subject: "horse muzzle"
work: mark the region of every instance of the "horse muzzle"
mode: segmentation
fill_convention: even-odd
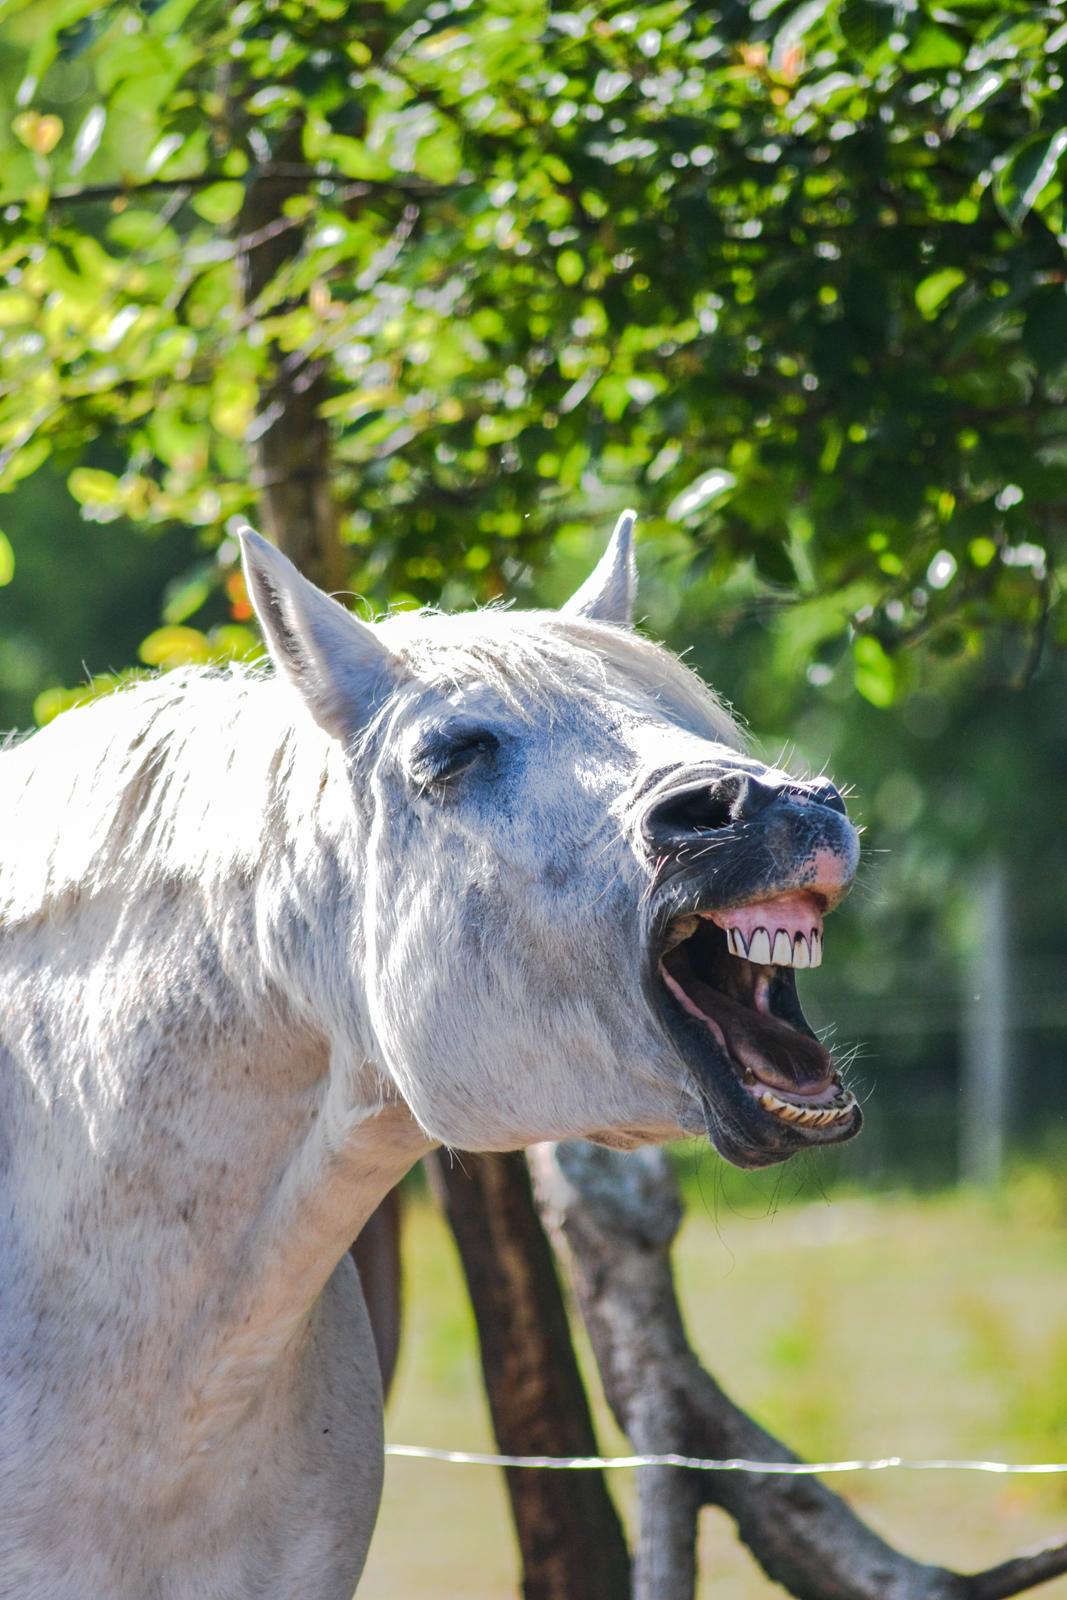
[[[722,1154],[740,1166],[756,1166],[782,1160],[804,1146],[850,1139],[859,1129],[862,1113],[832,1059],[806,1022],[796,991],[795,970],[822,964],[824,917],[847,893],[859,860],[859,841],[838,791],[830,783],[803,783],[741,761],[717,772],[689,774],[651,796],[641,823],[641,836],[654,864],[653,924],[649,937],[648,981],[653,1001],[665,1028],[688,1067],[701,1100],[708,1134]]]

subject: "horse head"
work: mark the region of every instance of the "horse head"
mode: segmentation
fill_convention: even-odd
[[[751,758],[722,704],[673,655],[634,632],[633,513],[625,513],[598,568],[561,612],[489,609],[467,614],[403,613],[366,625],[305,580],[278,551],[250,531],[242,532],[247,585],[276,668],[326,734],[342,746],[351,795],[351,856],[359,876],[350,953],[352,1019],[377,1071],[435,1141],[468,1149],[509,1149],[547,1138],[585,1137],[621,1147],[705,1130],[724,1157],[753,1167],[856,1134],[862,1113],[800,1009],[794,971],[821,963],[824,917],[845,895],[857,866],[859,844],[839,792],[827,781],[800,780]]]

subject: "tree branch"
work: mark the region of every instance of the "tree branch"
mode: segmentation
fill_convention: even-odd
[[[168,193],[185,190],[196,192],[223,182],[239,181],[247,186],[269,184],[289,185],[296,181],[302,186],[312,183],[332,183],[343,187],[357,182],[363,193],[414,199],[448,195],[469,187],[470,183],[437,184],[418,179],[353,179],[329,166],[296,161],[276,161],[253,166],[239,180],[223,172],[206,173],[195,176],[156,178],[79,186],[59,186],[49,195],[49,204],[67,205],[101,203],[155,193]],[[30,202],[16,197],[3,203],[23,211]]]
[[[1067,1573],[1067,1541],[1011,1559],[998,1566],[962,1579],[962,1600],[1003,1600]]]

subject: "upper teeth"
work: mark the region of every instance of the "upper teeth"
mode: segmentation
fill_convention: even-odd
[[[760,965],[792,966],[798,968],[818,967],[822,959],[822,936],[818,929],[813,929],[806,935],[779,928],[772,934],[763,926],[754,930],[747,941],[739,928],[726,929],[729,950],[733,954]]]

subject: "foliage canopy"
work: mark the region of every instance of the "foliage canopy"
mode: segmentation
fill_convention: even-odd
[[[348,582],[375,599],[474,599],[525,586],[547,550],[634,499],[659,555],[685,561],[695,586],[737,575],[776,606],[784,660],[825,677],[844,650],[858,691],[877,707],[892,704],[912,668],[905,646],[922,637],[945,656],[975,655],[996,622],[999,671],[1026,676],[1047,630],[1067,485],[1067,362],[1065,10],[983,0],[949,9],[921,0],[765,0],[707,8],[665,3],[548,8],[531,0],[348,5],[347,0],[177,0],[96,6],[81,0],[5,0],[0,68],[16,106],[0,129],[2,232],[0,459],[7,487],[56,458],[86,518],[196,525],[207,548],[220,544],[228,515],[256,509],[256,450],[278,382],[316,384],[330,429]],[[154,662],[246,645],[240,632],[203,633],[227,565],[204,564],[170,592],[165,631],[145,646]],[[284,242],[278,269],[249,297],[243,272],[252,192],[273,202],[269,228]],[[13,555],[0,544],[0,580]]]

